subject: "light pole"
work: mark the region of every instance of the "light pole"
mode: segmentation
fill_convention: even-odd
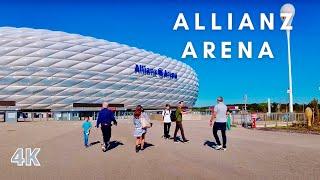
[[[244,109],[245,107],[245,112],[247,112],[247,98],[248,100],[247,95],[246,93],[244,96],[244,103],[245,105]]]
[[[271,112],[271,101],[269,97],[268,99],[268,113],[270,116]]]
[[[291,64],[291,60],[290,43],[290,30],[286,30],[287,39],[288,49],[288,62],[289,80],[289,112],[292,113],[293,113],[293,100],[292,83],[292,79]],[[295,9],[293,5],[288,3],[282,6],[280,10],[280,13],[289,13],[293,15],[289,21],[289,25],[291,25],[293,18],[293,17],[295,13]],[[284,22],[285,18],[284,15],[283,17],[282,15],[281,18]]]

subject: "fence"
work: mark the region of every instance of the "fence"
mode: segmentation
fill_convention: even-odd
[[[267,127],[288,126],[293,124],[304,125],[307,123],[304,113],[257,113],[256,116],[256,123],[257,127]],[[250,113],[245,113],[241,114],[234,114],[233,117],[233,124],[236,124],[246,126],[248,125],[251,126],[253,120],[252,118],[252,114]]]
[[[307,123],[304,113],[257,113],[256,116],[257,117],[256,122],[257,127],[269,127],[284,126],[288,126],[293,124],[304,125]],[[248,126],[252,125],[252,113],[237,113],[232,115],[232,124],[243,125]],[[183,116],[185,120],[209,120],[211,116],[211,111],[198,112],[194,111]],[[45,116],[43,117],[41,116],[37,118],[33,117],[25,118],[18,118],[18,122],[25,121],[35,121],[58,120],[67,120],[68,118],[61,117],[60,119],[56,119],[52,117]],[[115,116],[117,120],[122,120],[131,119],[133,115],[133,112],[116,112]],[[156,120],[162,120],[162,116],[155,111],[154,112],[146,112],[150,117],[151,119]],[[79,116],[74,118],[69,118],[69,120],[80,120]],[[91,119],[95,119],[95,117],[91,117]],[[53,115],[54,117],[54,112]]]

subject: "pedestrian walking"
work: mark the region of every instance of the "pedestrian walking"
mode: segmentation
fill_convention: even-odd
[[[100,111],[98,115],[96,127],[99,128],[100,124],[103,137],[102,151],[107,151],[109,144],[111,136],[111,131],[112,123],[117,126],[117,122],[115,119],[114,113],[109,109],[108,108],[108,103],[106,102],[105,101],[102,105],[102,109]]]
[[[212,114],[210,121],[210,125],[211,127],[214,120],[213,129],[212,129],[214,137],[216,141],[216,144],[215,149],[218,150],[223,149],[221,150],[226,150],[227,147],[226,146],[227,141],[226,134],[227,116],[227,107],[223,102],[223,97],[218,97],[217,100],[217,104],[214,108],[214,112]],[[221,147],[221,143],[217,132],[219,131],[220,129],[222,136],[223,144]]]
[[[166,139],[169,139],[170,137],[169,132],[170,134],[171,120],[171,112],[170,105],[168,104],[166,104],[165,108],[162,113],[163,121],[164,133],[163,137]]]
[[[89,122],[89,117],[85,117],[85,120],[82,125],[83,133],[84,141],[84,145],[86,148],[89,147],[89,143],[88,145],[89,140],[89,136],[92,125],[90,121]]]
[[[135,149],[135,150],[137,154],[140,150],[143,151],[144,149],[145,139],[147,131],[147,128],[150,128],[152,125],[148,116],[144,113],[142,112],[144,111],[141,105],[138,105],[135,110],[133,119],[134,131],[134,137],[136,138]]]
[[[227,130],[231,130],[232,120],[232,116],[231,112],[228,111],[227,114]]]
[[[185,138],[185,136],[184,131],[182,123],[182,114],[186,113],[183,108],[184,108],[184,102],[182,101],[180,101],[177,108],[176,113],[176,125],[174,135],[174,142],[179,142],[177,138],[177,134],[179,130],[180,130],[182,138],[182,142],[184,142],[185,143],[190,141]]]

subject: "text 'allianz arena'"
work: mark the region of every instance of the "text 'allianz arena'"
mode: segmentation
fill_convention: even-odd
[[[42,109],[66,109],[71,108],[73,103],[100,103],[105,101],[116,104],[124,104],[126,108],[133,107],[139,104],[149,108],[162,108],[166,103],[175,105],[182,100],[189,106],[194,106],[198,95],[198,82],[197,75],[191,67],[179,61],[140,49],[104,40],[56,31],[23,28],[1,27],[0,34],[0,101],[15,101],[17,107],[27,109],[35,108]]]

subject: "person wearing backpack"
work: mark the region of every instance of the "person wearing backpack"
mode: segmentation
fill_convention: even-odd
[[[176,117],[176,126],[174,134],[174,142],[177,143],[178,143],[177,134],[179,130],[180,130],[182,138],[182,142],[185,143],[189,142],[190,141],[186,139],[184,134],[184,130],[182,124],[182,114],[186,112],[182,109],[184,106],[184,102],[182,101],[180,101],[178,105],[177,109],[175,113]]]
[[[168,104],[166,104],[165,108],[162,113],[164,128],[164,133],[163,137],[166,139],[169,139],[170,138],[169,131],[170,133],[171,121],[171,112],[170,105]]]

